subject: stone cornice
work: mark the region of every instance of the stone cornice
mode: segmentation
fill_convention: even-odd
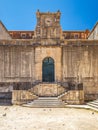
[[[53,39],[28,39],[30,40],[24,39],[19,39],[15,40],[17,39],[14,39],[10,40],[0,40],[0,47],[1,45],[5,46],[9,45],[10,46],[75,46],[73,45],[78,46],[83,46],[81,45],[85,46],[94,45],[98,45],[98,40],[93,40],[83,39],[85,40],[81,39],[75,40],[76,39],[67,40]]]

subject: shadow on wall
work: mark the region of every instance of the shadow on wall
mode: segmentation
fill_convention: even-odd
[[[8,105],[12,105],[12,92],[0,92],[0,105],[3,106],[4,104],[4,106]]]
[[[4,106],[9,105],[13,104],[11,103],[12,101],[12,97],[13,85],[9,84],[8,84],[1,83],[0,86],[0,104],[1,106],[5,105]]]

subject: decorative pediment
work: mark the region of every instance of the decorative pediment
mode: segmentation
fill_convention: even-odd
[[[11,38],[11,37],[3,23],[0,21],[0,40],[10,40]]]

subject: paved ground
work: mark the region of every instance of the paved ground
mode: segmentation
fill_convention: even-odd
[[[67,108],[30,108],[15,106],[8,107],[4,106],[0,106],[0,130],[98,130],[98,113],[94,112],[90,110],[81,109]]]

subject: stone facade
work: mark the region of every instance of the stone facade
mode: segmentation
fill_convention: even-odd
[[[69,104],[83,104],[84,101],[92,100],[98,98],[98,39],[93,40],[93,38],[87,39],[90,34],[90,30],[80,31],[62,31],[60,24],[60,15],[61,15],[60,11],[53,13],[48,12],[46,13],[42,13],[39,11],[36,13],[37,17],[37,23],[35,31],[7,31],[3,25],[4,24],[0,24],[1,31],[0,34],[0,92],[12,92],[12,99],[13,103],[18,104],[22,104],[18,102],[22,102],[22,97],[24,97],[24,101],[26,102],[33,99],[38,96],[57,96],[61,97],[61,99],[66,101],[71,103]],[[51,77],[54,72],[54,81],[52,82],[43,83],[43,70],[45,69],[43,65],[43,61],[48,58],[51,58],[55,62],[51,63],[47,62],[48,68],[50,70],[45,70],[47,78]],[[52,72],[51,65],[55,65]],[[31,93],[36,95],[30,97]]]

